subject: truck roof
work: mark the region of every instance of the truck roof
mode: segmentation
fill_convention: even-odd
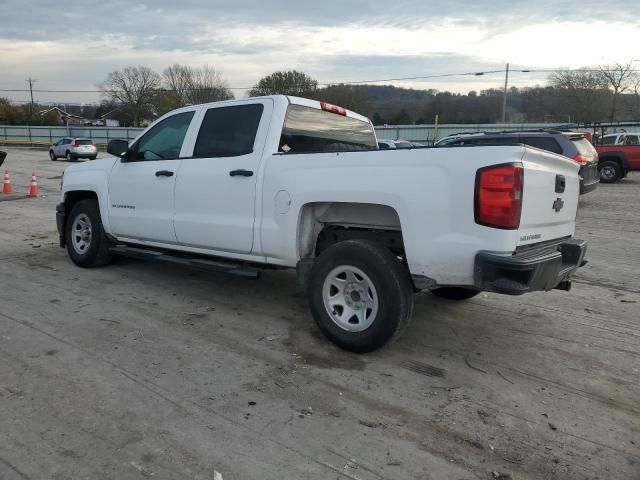
[[[248,98],[227,100],[186,106],[172,111],[173,112],[183,109],[188,109],[195,106],[210,105],[218,105],[225,104],[232,105],[238,103],[243,103],[255,99],[271,99],[276,103],[280,103],[285,104],[285,107],[291,104],[299,105],[322,110],[332,111],[337,114],[341,114],[367,123],[371,123],[369,119],[364,116],[352,111],[339,106],[319,101],[295,96],[281,95],[269,95],[271,96],[252,97]]]

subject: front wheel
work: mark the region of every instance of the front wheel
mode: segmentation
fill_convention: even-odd
[[[453,300],[464,300],[469,299],[474,297],[480,293],[480,291],[468,288],[460,287],[442,287],[431,290],[431,293],[439,297],[445,298]]]
[[[308,295],[313,316],[322,333],[339,347],[358,353],[370,352],[378,349],[399,336],[409,322],[413,309],[413,290],[407,268],[384,246],[365,240],[348,240],[330,246],[316,259],[311,271],[308,286]]]
[[[74,205],[68,218],[65,230],[67,251],[72,261],[80,267],[97,267],[107,264],[112,259],[109,250],[109,241],[102,226],[98,204],[95,200],[88,199],[80,201]]]
[[[52,161],[56,161],[57,158],[53,151],[51,150],[49,153],[50,158]]]
[[[66,154],[66,160],[69,162],[73,161],[73,157],[71,153],[72,152],[67,151]]]
[[[600,163],[598,167],[599,167],[600,180],[603,183],[614,183],[618,181],[622,178],[622,170],[619,163],[614,161],[608,160]]]

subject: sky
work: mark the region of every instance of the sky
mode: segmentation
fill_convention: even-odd
[[[36,102],[100,102],[100,93],[45,93],[36,90],[95,90],[110,71],[130,65],[146,65],[160,72],[168,65],[178,63],[199,66],[206,64],[218,69],[237,97],[246,96],[246,89],[272,71],[295,69],[305,72],[322,83],[345,82],[503,70],[507,62],[511,64],[510,86],[528,86],[544,83],[549,73],[520,70],[544,70],[637,60],[640,65],[640,21],[635,0],[583,0],[579,2],[559,0],[491,0],[483,1],[461,0],[326,0],[309,2],[304,0],[129,0],[0,0],[0,90],[27,88],[26,78],[33,77]],[[377,82],[406,87],[463,92],[502,87],[505,73],[499,72],[480,76],[454,76],[418,80]],[[28,92],[0,92],[1,96],[17,101],[28,101]]]

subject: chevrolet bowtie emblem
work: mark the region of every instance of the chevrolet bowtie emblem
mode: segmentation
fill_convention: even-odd
[[[557,198],[554,202],[552,208],[554,210],[557,212],[558,212],[563,208],[564,204],[563,200],[561,198]]]

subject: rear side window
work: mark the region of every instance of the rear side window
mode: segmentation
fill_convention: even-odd
[[[254,143],[264,108],[262,104],[241,105],[209,109],[205,115],[196,141],[193,156],[198,158],[207,157],[225,157],[245,155],[253,152]]]
[[[378,148],[374,131],[370,123],[353,118],[309,107],[297,105],[289,105],[280,141],[279,151],[295,153],[351,151],[374,149]]]
[[[594,158],[597,154],[597,152],[591,143],[585,138],[581,137],[582,138],[573,138],[572,141],[576,147],[579,154],[590,158]]]
[[[541,136],[533,136],[531,137],[521,137],[520,142],[526,145],[545,150],[555,153],[562,154],[563,151],[560,145],[554,138]]]

